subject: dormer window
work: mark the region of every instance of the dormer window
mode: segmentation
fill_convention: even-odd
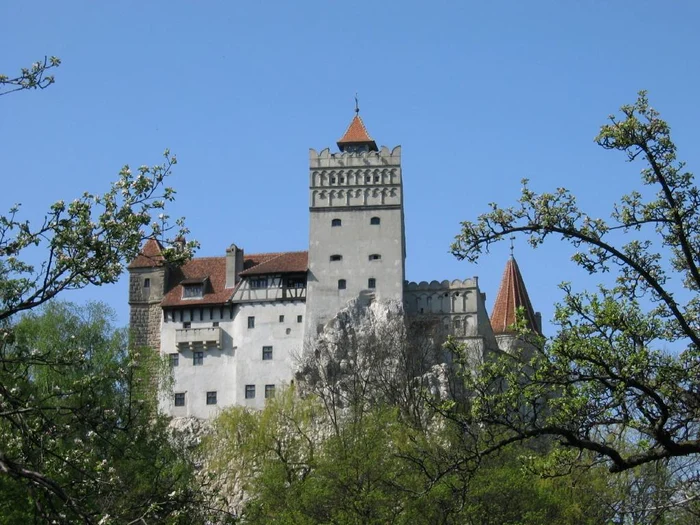
[[[192,278],[181,281],[183,291],[182,295],[183,299],[191,299],[202,298],[205,292],[205,287],[207,278]]]

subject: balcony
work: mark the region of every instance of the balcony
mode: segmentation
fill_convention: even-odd
[[[190,348],[199,347],[214,347],[218,349],[222,349],[222,331],[220,327],[202,327],[198,328],[176,329],[176,343],[178,347],[186,346]]]

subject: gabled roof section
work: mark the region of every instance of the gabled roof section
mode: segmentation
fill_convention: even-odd
[[[180,267],[172,270],[171,283],[175,285],[166,294],[161,304],[163,306],[192,306],[222,304],[228,301],[233,293],[233,289],[226,289],[226,257],[204,257],[192,259]],[[205,286],[203,297],[183,299],[183,286],[206,283],[208,278],[210,286]]]
[[[515,259],[511,256],[507,263],[493,308],[491,316],[491,323],[494,334],[498,335],[515,333],[513,326],[516,322],[516,312],[521,306],[524,310],[526,327],[539,335],[540,329],[521,274]]]
[[[144,245],[139,253],[133,261],[128,265],[128,269],[147,268],[152,268],[161,266],[164,264],[163,247],[157,239],[153,238],[149,238]]]
[[[263,262],[249,268],[239,274],[242,276],[288,273],[305,273],[308,268],[308,251],[301,252],[291,252],[279,253]]]
[[[172,287],[166,294],[161,304],[164,307],[216,305],[220,305],[230,301],[237,288],[226,288],[226,257],[203,257],[191,259],[179,268],[173,268],[170,280]],[[293,273],[306,272],[308,264],[308,252],[280,252],[245,255],[244,260],[244,270],[239,275],[243,276],[276,273]],[[183,298],[183,286],[204,283],[208,278],[209,283],[202,297],[194,298]]]
[[[365,126],[359,114],[356,114],[351,122],[342,138],[338,140],[337,145],[341,151],[345,151],[346,147],[352,145],[367,145],[370,151],[378,151],[376,143],[369,135]]]

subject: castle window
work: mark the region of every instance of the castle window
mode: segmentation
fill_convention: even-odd
[[[282,323],[284,322],[284,315],[279,315],[279,322]]]
[[[339,290],[343,290],[346,289],[346,281],[345,279],[342,279],[338,280],[338,288]]]
[[[302,315],[298,315],[297,318],[297,322],[300,323],[302,322],[303,318],[303,316]]]
[[[169,356],[169,364],[171,367],[175,367],[179,365],[179,354],[177,353],[170,353]]]
[[[268,286],[268,280],[266,276],[264,276],[260,277],[254,278],[250,280],[250,284],[251,288],[267,288]]]
[[[274,397],[275,393],[275,385],[273,384],[267,384],[269,385],[265,385],[265,397],[266,399]]]
[[[380,178],[379,175],[375,175],[374,178],[374,182],[376,182],[374,183],[379,182]]]
[[[176,407],[180,407],[185,406],[185,393],[175,393],[174,396],[174,404]]]
[[[369,255],[369,261],[377,260],[381,260],[381,255],[379,254],[373,254]]]
[[[150,278],[146,278],[144,279],[143,288],[150,288]]]
[[[217,403],[217,392],[215,391],[208,391],[206,394],[206,404],[209,405],[216,405]]]
[[[334,176],[330,178],[330,180],[331,184],[335,184],[336,180],[336,179]]]
[[[245,385],[245,399],[254,399],[255,397],[255,385]]]
[[[376,287],[376,279],[374,278],[369,278],[368,281],[368,288],[373,289],[377,288]]]
[[[198,299],[204,295],[204,279],[185,279],[182,283],[182,299]]]
[[[333,218],[335,219],[332,219],[331,226],[334,227],[338,227],[342,225],[342,223],[341,219],[337,218]]]
[[[379,217],[372,217],[370,221],[370,224],[373,225],[379,225],[381,220],[380,219]]]
[[[265,360],[272,360],[273,354],[273,347],[271,346],[263,346],[262,349],[262,359]]]
[[[336,254],[330,256],[330,261],[332,262],[337,261],[341,261],[342,259],[342,255]]]
[[[247,319],[247,326],[250,330],[251,329],[255,328],[255,317],[253,316],[249,316]]]
[[[185,322],[183,322],[183,329],[187,329],[191,328],[191,322],[189,321]]]
[[[339,180],[340,184],[343,184],[345,182],[345,178],[341,176],[340,178],[339,176]]]
[[[372,182],[371,181],[371,177],[370,176],[366,176],[365,179],[366,183]]]
[[[193,352],[193,366],[196,366],[203,365],[203,361],[204,353],[203,351],[197,351]]]

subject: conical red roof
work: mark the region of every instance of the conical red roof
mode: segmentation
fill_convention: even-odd
[[[153,238],[149,238],[137,256],[127,267],[131,269],[136,268],[145,268],[161,266],[164,262],[163,247],[159,241]]]
[[[351,122],[342,138],[338,140],[337,144],[340,150],[344,151],[346,145],[368,145],[371,151],[377,151],[377,147],[375,141],[370,137],[362,120],[357,113]]]
[[[513,327],[516,321],[516,312],[520,306],[524,308],[526,327],[536,333],[540,333],[537,320],[524,283],[523,279],[516,261],[512,256],[507,263],[493,308],[491,316],[491,324],[495,335],[516,333]]]

